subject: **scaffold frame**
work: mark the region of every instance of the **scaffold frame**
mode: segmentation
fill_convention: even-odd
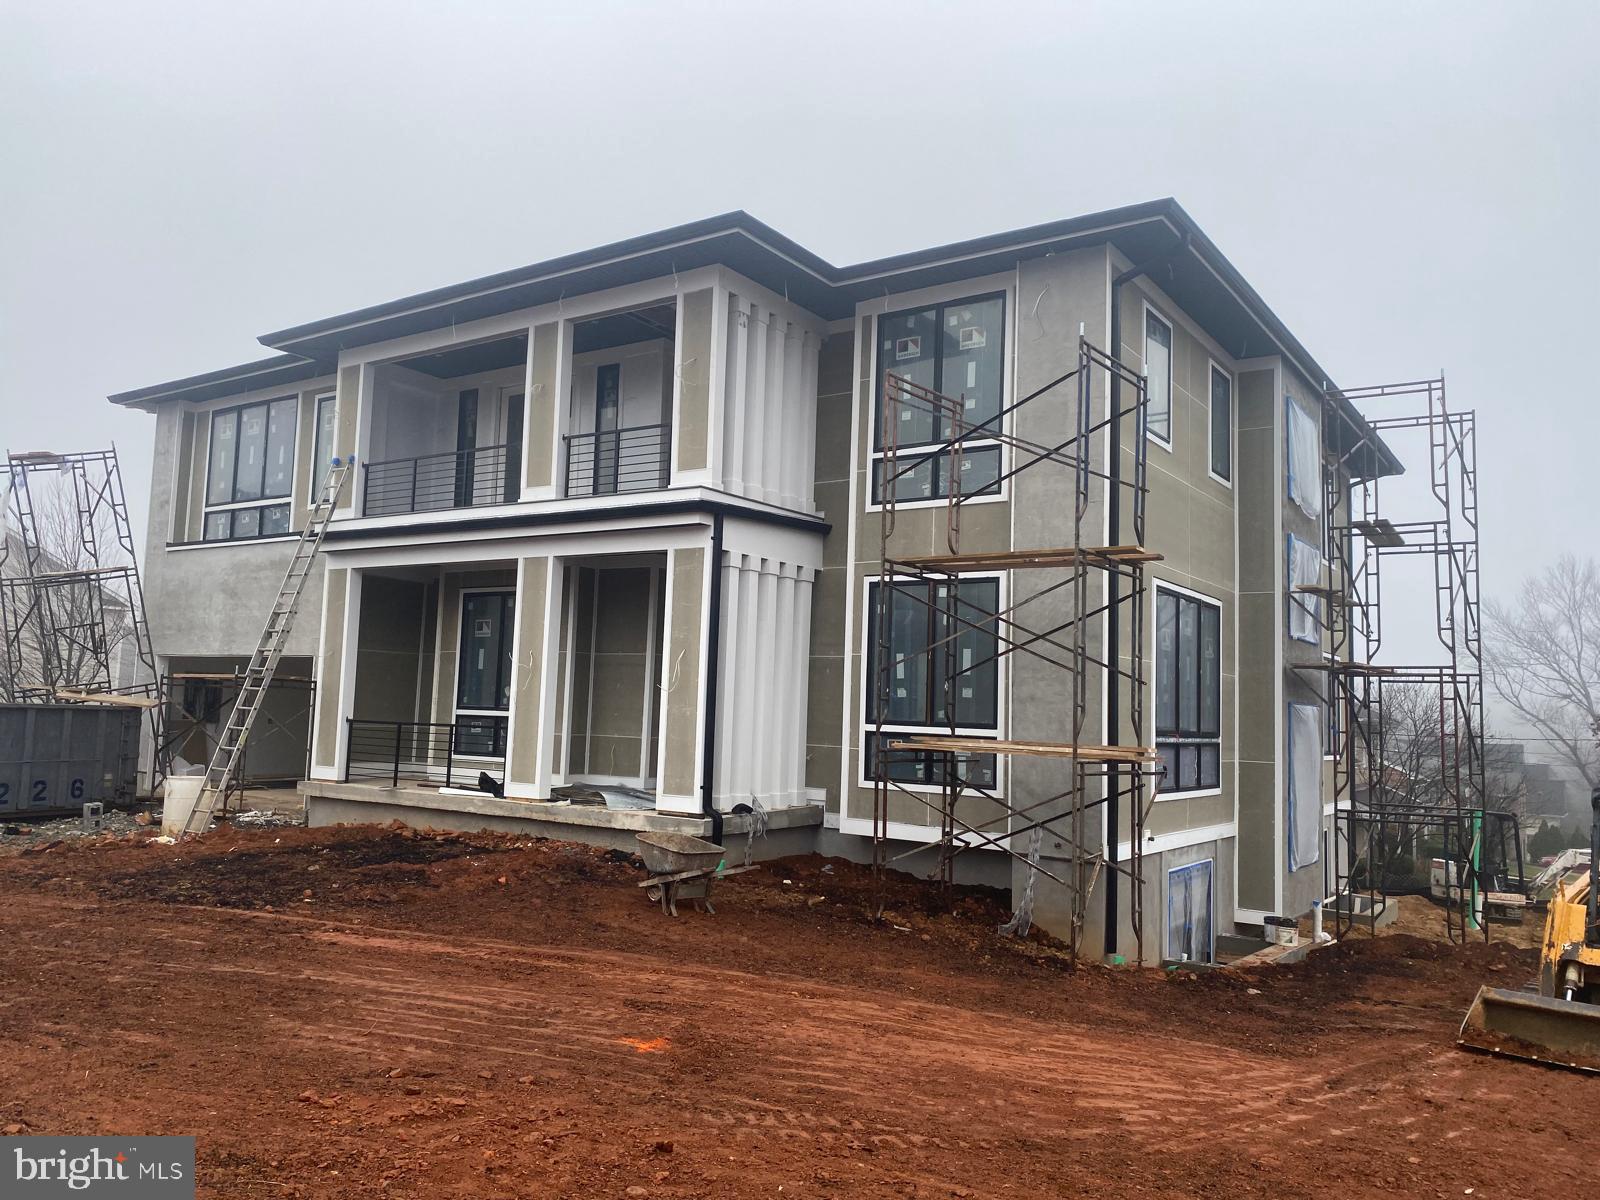
[[[1476,421],[1474,411],[1449,409],[1443,377],[1352,389],[1325,389],[1324,440],[1324,494],[1330,515],[1324,552],[1330,570],[1329,592],[1343,601],[1328,605],[1327,702],[1335,707],[1334,738],[1333,912],[1336,936],[1377,919],[1389,902],[1384,885],[1389,860],[1405,840],[1397,832],[1438,831],[1445,860],[1445,925],[1451,941],[1491,933],[1484,906],[1491,891],[1520,888],[1523,881],[1520,829],[1487,806],[1484,753]],[[1421,664],[1385,662],[1383,615],[1383,563],[1402,556],[1431,559],[1438,662]],[[1426,804],[1400,792],[1390,763],[1385,698],[1401,687],[1425,689],[1434,699],[1438,719],[1429,736],[1437,773]],[[1377,471],[1364,474],[1355,466],[1385,431],[1419,430],[1428,439],[1428,500],[1419,511],[1390,512]],[[1365,407],[1407,409],[1362,420],[1351,415]]]
[[[1145,549],[1147,381],[1079,334],[1074,368],[978,420],[969,418],[964,396],[948,397],[887,370],[883,377],[878,436],[882,467],[874,485],[880,508],[878,574],[873,604],[870,776],[874,792],[873,860],[880,882],[892,864],[926,851],[925,842],[896,853],[890,848],[890,801],[908,796],[935,818],[936,879],[948,887],[958,855],[976,849],[1002,851],[1028,868],[1007,931],[1027,933],[1038,876],[1066,888],[1072,903],[1065,940],[1074,958],[1081,949],[1091,896],[1103,875],[1108,888],[1126,882],[1130,898],[1128,914],[1140,960],[1144,950],[1143,849],[1145,821],[1162,771],[1154,746],[1118,743],[1122,720],[1108,720],[1109,741],[1090,741],[1090,679],[1126,681],[1132,730],[1145,732],[1145,567],[1161,557]],[[957,724],[956,690],[961,677],[1012,656],[1023,656],[1065,675],[1068,703],[1060,739],[1033,741],[964,735]],[[1069,471],[1073,506],[1059,522],[1061,537],[1049,546],[978,550],[962,546],[962,509],[1025,471]],[[895,545],[902,479],[940,455],[952,485],[943,499],[945,554],[904,554]],[[907,734],[886,730],[893,673],[912,658],[923,659],[938,684],[947,731]],[[909,597],[932,611],[941,636],[898,658],[891,658],[889,607],[894,595]],[[1032,592],[1010,587],[993,612],[974,612],[952,584],[967,574],[1057,573]],[[1014,797],[1001,764],[1019,755],[1060,760],[1064,766],[1057,790],[1022,802]],[[1132,543],[1099,545],[1087,522],[1093,503],[1120,495],[1132,511]],[[1018,436],[1013,416],[1029,404],[1062,405],[1071,433],[1054,443]],[[973,441],[1005,447],[1009,456],[979,490],[962,491],[962,458]],[[1115,604],[1127,605],[1127,646],[1092,651],[1088,629]],[[899,428],[907,410],[933,416],[940,435],[934,443],[901,448]],[[953,647],[967,630],[993,636],[994,653],[957,664]],[[1037,628],[1028,609],[1047,596],[1068,600],[1067,615]],[[1119,823],[1113,815],[1091,830],[1091,815],[1128,813],[1129,856],[1118,855]],[[911,782],[902,768],[916,761],[937,765],[937,779]],[[1041,849],[1048,834],[1065,853],[1046,858]],[[1135,428],[1131,446],[1121,444],[1124,421]],[[1125,450],[1131,451],[1131,473],[1121,471]]]
[[[116,449],[64,453],[42,451],[9,453],[6,460],[8,495],[0,542],[0,625],[9,701],[123,704],[143,709],[153,751],[151,787],[165,775],[162,686],[148,624],[134,540]],[[69,492],[73,508],[71,545],[51,549],[42,526],[39,489],[47,481]],[[120,681],[113,660],[124,640],[131,644],[136,662],[133,679]]]

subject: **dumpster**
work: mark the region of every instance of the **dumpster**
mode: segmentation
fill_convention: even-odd
[[[136,795],[141,711],[122,706],[31,704],[0,704],[0,820],[81,812],[82,805],[89,802],[123,806],[132,804]]]

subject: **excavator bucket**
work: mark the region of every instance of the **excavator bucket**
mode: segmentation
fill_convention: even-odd
[[[1557,999],[1531,993],[1481,987],[1461,1026],[1457,1044],[1467,1049],[1600,1074],[1600,1005]]]

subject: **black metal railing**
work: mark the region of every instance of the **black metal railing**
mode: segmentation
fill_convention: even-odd
[[[500,444],[489,446],[364,464],[363,516],[380,516],[502,504],[518,500],[521,486],[520,444]]]
[[[346,719],[347,733],[345,780],[381,780],[398,787],[402,780],[449,786],[475,787],[480,771],[503,774],[507,724],[505,717],[465,717],[454,723],[424,723]]]
[[[668,486],[670,471],[670,424],[663,423],[594,433],[565,435],[566,453],[565,495],[581,497],[663,489]]]

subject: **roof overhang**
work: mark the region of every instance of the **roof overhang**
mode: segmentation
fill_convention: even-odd
[[[843,267],[833,265],[741,210],[265,334],[260,341],[281,355],[236,369],[110,397],[117,404],[146,404],[168,399],[203,399],[210,388],[244,390],[238,382],[281,372],[266,387],[327,372],[343,350],[453,326],[588,293],[713,265],[724,265],[827,320],[849,318],[860,301],[1010,270],[1025,260],[1109,242],[1132,264],[1161,259],[1156,283],[1231,355],[1241,359],[1281,353],[1314,387],[1326,386],[1331,378],[1176,201],[1166,198]],[[1398,474],[1401,464],[1352,407],[1342,402],[1349,426],[1372,448],[1369,474]]]
[[[149,409],[163,402],[179,401],[197,403],[250,391],[288,387],[334,373],[332,363],[321,363],[298,355],[281,353],[268,358],[156,385],[111,395],[107,398],[114,404]]]

